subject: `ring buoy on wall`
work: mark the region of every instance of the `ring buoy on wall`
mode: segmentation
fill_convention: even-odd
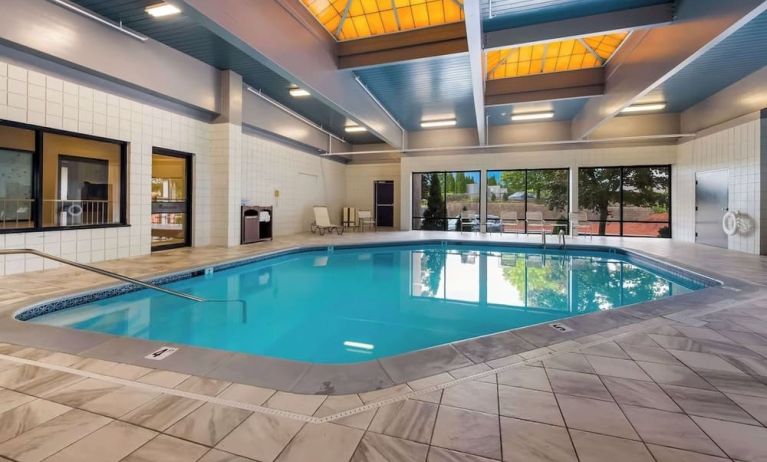
[[[728,236],[732,236],[736,234],[740,225],[739,220],[738,214],[732,211],[728,211],[723,215],[722,222],[722,229]]]
[[[82,205],[78,204],[72,204],[67,207],[67,213],[71,216],[76,217],[81,215],[83,211]]]

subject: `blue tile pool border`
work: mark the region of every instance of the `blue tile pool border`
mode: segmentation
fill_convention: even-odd
[[[361,244],[319,245],[293,247],[224,262],[196,267],[149,278],[143,281],[155,285],[162,285],[204,275],[206,270],[211,268],[216,272],[289,255],[319,251],[332,251],[336,250],[401,246],[441,245],[527,249],[546,254],[558,255],[574,250],[621,255],[627,262],[641,265],[658,272],[661,276],[680,279],[707,287],[722,286],[724,282],[688,269],[642,254],[637,251],[602,245],[570,245],[563,249],[556,247],[544,247],[540,244],[492,241],[476,241],[456,239],[428,239],[426,240],[403,240]],[[134,284],[125,283],[118,285],[83,292],[47,300],[17,310],[12,316],[19,321],[28,321],[36,317],[121,295],[142,290],[150,290]]]

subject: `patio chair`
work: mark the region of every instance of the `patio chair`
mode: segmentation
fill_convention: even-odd
[[[344,207],[342,211],[342,226],[345,228],[353,228],[351,229],[357,228],[358,224],[358,213],[356,208],[352,207]]]
[[[336,231],[338,235],[343,234],[344,228],[340,226],[331,223],[330,220],[328,210],[326,206],[314,206],[313,209],[315,219],[311,226],[312,233],[319,232],[320,236],[328,232]]]
[[[593,239],[593,233],[591,227],[589,223],[588,217],[586,212],[573,212],[569,214],[571,230],[574,234],[576,236],[581,234],[581,231],[583,231],[589,235],[590,239]]]
[[[534,234],[538,233],[542,235],[542,240],[545,247],[546,244],[546,236],[545,223],[543,217],[543,213],[539,211],[527,211],[526,214],[527,234]]]
[[[506,211],[500,213],[500,227],[501,233],[507,232],[507,229],[513,230],[514,234],[519,234],[520,227],[521,223],[519,219],[516,211]]]
[[[373,218],[371,210],[359,210],[357,217],[358,217],[360,230],[364,231],[366,227],[372,227],[374,231],[377,231],[377,226],[375,218]]]
[[[469,231],[473,231],[476,220],[476,216],[473,212],[467,211],[461,211],[460,215],[459,224],[460,230],[462,234],[466,226],[468,225]]]

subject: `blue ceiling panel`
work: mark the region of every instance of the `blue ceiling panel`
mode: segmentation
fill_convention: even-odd
[[[668,112],[682,112],[697,103],[767,65],[767,52],[764,47],[767,42],[767,13],[762,13],[684,68],[652,92],[657,99],[665,99]]]
[[[571,120],[583,107],[590,98],[578,98],[574,99],[559,100],[544,102],[526,103],[497,105],[485,107],[489,125],[506,125],[512,123],[522,123],[520,122],[511,122],[510,118],[511,114],[537,112],[554,111],[554,121]]]
[[[469,61],[468,54],[460,54],[358,70],[357,74],[376,97],[406,130],[420,130],[421,119],[443,119],[456,117],[458,127],[476,127]]]
[[[666,3],[672,3],[668,0],[481,0],[481,16],[483,20],[483,31],[487,32],[547,22],[593,15]]]
[[[371,133],[344,133],[344,127],[348,121],[344,115],[332,109],[318,99],[311,97],[294,98],[287,93],[292,83],[183,14],[160,18],[153,18],[144,11],[146,6],[157,4],[159,0],[72,0],[77,4],[111,20],[123,23],[127,27],[139,32],[208,64],[218,69],[230,69],[242,76],[245,83],[254,88],[262,90],[268,96],[332,132],[353,143],[373,143],[381,141]]]

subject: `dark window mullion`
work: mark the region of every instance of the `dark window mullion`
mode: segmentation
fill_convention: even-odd
[[[43,142],[44,138],[42,130],[35,130],[35,152],[33,162],[33,172],[34,218],[33,229],[37,230],[43,228],[43,168]]]

